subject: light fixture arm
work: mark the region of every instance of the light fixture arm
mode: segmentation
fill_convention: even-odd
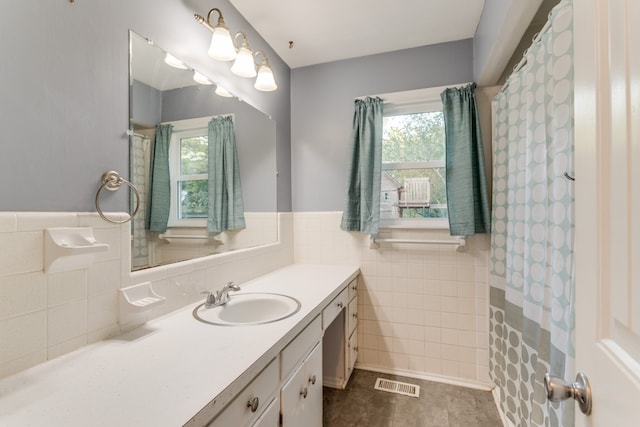
[[[258,55],[261,54],[263,58],[263,61],[260,63],[259,64],[256,60],[255,62],[257,66],[259,66],[263,64],[270,67],[270,65],[268,59],[266,55],[263,50],[259,50],[254,53],[254,60],[257,59]]]
[[[219,27],[227,29],[222,13],[218,8],[213,8],[208,12],[206,20],[203,16],[198,14],[194,14],[195,19],[206,27],[213,32],[215,28],[211,24],[211,16],[213,12],[217,12],[219,16],[217,22],[216,27]]]
[[[248,40],[245,33],[241,31],[241,32],[236,33],[233,39],[234,48],[235,46],[237,51],[240,48],[236,45],[236,41],[238,37],[238,36],[242,36],[242,43],[240,47],[244,47],[243,46],[250,49],[249,45]]]

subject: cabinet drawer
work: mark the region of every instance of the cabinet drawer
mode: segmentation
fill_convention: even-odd
[[[357,298],[353,298],[348,305],[348,309],[347,313],[348,319],[347,321],[348,325],[348,335],[351,336],[357,325],[358,317],[357,308]]]
[[[357,277],[356,277],[349,283],[348,288],[348,299],[350,300],[354,298],[357,294]]]
[[[302,360],[320,339],[322,335],[321,317],[319,315],[281,351],[280,364],[280,379],[285,379],[291,372]]]
[[[279,427],[280,401],[277,396],[269,405],[251,427]]]
[[[331,323],[340,313],[344,309],[347,307],[348,301],[348,288],[345,288],[337,297],[333,299],[331,303],[323,310],[322,315],[322,323],[323,329],[326,329]]]
[[[277,359],[273,359],[268,366],[249,383],[237,396],[209,425],[210,427],[247,426],[256,420],[264,410],[267,404],[272,400],[279,382]]]

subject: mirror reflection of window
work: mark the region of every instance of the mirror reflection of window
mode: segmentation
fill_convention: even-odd
[[[174,141],[169,144],[175,151],[170,154],[171,184],[171,202],[173,206],[170,211],[169,228],[166,233],[151,232],[145,229],[146,199],[141,202],[140,214],[132,222],[132,269],[136,270],[236,250],[277,243],[276,152],[276,124],[270,117],[235,97],[223,97],[215,93],[216,86],[194,81],[194,70],[178,58],[182,68],[177,68],[166,64],[167,52],[130,30],[130,113],[132,137],[130,143],[130,177],[138,188],[150,188],[150,154],[155,138],[156,128],[159,124],[187,122],[196,118],[207,118],[199,124],[173,127]],[[233,114],[246,223],[246,229],[227,231],[214,235],[207,231],[207,170],[207,156],[208,122],[213,116]],[[134,135],[142,136],[147,141],[146,145],[135,139]],[[215,76],[200,73],[215,83]],[[179,236],[175,238],[160,237],[160,234]]]

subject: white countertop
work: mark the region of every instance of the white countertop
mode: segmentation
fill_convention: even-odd
[[[271,292],[289,295],[301,301],[301,311],[286,319],[268,324],[248,326],[217,326],[202,323],[193,318],[192,311],[200,302],[186,307],[121,336],[91,345],[4,379],[0,381],[0,426],[32,426],[176,426],[183,425],[204,408],[202,419],[214,415],[298,334],[358,273],[358,268],[353,266],[291,265],[241,285],[243,292]],[[192,422],[196,426],[200,420],[195,418]]]

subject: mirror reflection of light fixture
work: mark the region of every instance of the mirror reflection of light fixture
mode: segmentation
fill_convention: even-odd
[[[215,92],[215,94],[216,94],[223,97],[233,97],[233,95],[222,86],[221,85],[217,85]]]
[[[212,85],[213,83],[210,79],[205,76],[197,71],[194,70],[193,79],[198,83],[205,85]]]
[[[231,71],[235,74],[242,77],[252,78],[256,76],[256,70],[254,61],[253,52],[249,46],[246,36],[243,32],[239,32],[234,36],[234,41],[240,36],[242,36],[242,45],[238,49],[236,58],[232,67],[231,66]]]
[[[208,52],[209,56],[217,60],[224,61],[230,61],[236,58],[237,54],[231,38],[230,32],[226,26],[221,12],[218,8],[214,8],[209,11],[206,19],[202,16],[198,14],[194,14],[195,19],[213,32],[210,46]],[[211,16],[214,11],[218,13],[219,17],[215,27],[212,26],[210,21]]]
[[[277,89],[277,85],[274,78],[273,72],[269,64],[268,60],[266,56],[263,51],[259,51],[255,55],[257,58],[258,54],[262,54],[263,60],[258,69],[257,76],[254,86],[257,89],[263,91],[273,91]]]
[[[164,61],[167,64],[175,68],[182,69],[188,69],[188,67],[181,61],[172,55],[168,53],[166,53]]]

